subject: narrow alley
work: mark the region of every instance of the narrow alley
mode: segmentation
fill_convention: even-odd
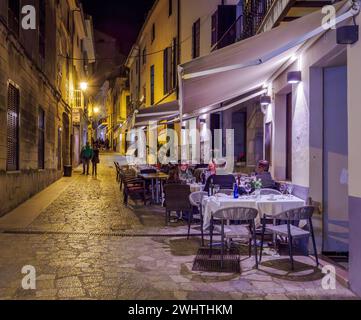
[[[75,170],[72,178],[64,178],[4,217],[0,219],[0,299],[203,299],[315,299],[355,299],[355,295],[339,283],[336,290],[324,291],[321,286],[322,272],[299,260],[296,273],[290,274],[287,257],[278,261],[276,269],[273,262],[264,262],[260,270],[253,269],[253,259],[246,258],[241,260],[242,268],[241,274],[193,272],[192,265],[199,246],[199,238],[186,239],[186,226],[181,225],[164,227],[164,212],[162,208],[143,207],[135,204],[133,210],[123,206],[122,196],[115,178],[114,161],[123,161],[114,154],[102,154],[98,178],[81,175],[81,169]],[[34,266],[36,271],[36,290],[23,290],[21,286],[23,275],[20,270],[27,265]],[[53,196],[54,191],[62,190],[57,196]]]

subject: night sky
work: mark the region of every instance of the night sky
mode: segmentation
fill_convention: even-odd
[[[84,10],[89,14],[93,16],[95,28],[114,37],[118,40],[122,54],[127,55],[136,39],[139,31],[145,20],[147,14],[155,0],[82,0]]]

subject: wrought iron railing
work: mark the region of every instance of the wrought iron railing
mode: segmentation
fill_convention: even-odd
[[[246,39],[255,35],[262,24],[267,14],[276,0],[247,0],[249,1],[244,1],[243,12],[226,32],[214,46],[212,49],[213,50],[219,49],[235,42],[240,41]]]

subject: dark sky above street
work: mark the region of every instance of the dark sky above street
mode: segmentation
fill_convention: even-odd
[[[121,50],[123,54],[128,54],[129,50],[136,39],[140,29],[145,20],[147,14],[155,0],[82,0],[85,12],[93,16],[95,28],[112,36],[118,40]]]

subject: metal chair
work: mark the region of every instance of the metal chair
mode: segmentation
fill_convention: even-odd
[[[170,216],[171,212],[191,212],[191,205],[189,200],[189,196],[191,193],[189,185],[175,184],[166,184],[164,187],[166,215],[165,216],[166,226],[170,221]]]
[[[126,178],[127,179],[123,179],[124,189],[123,193],[124,197],[124,203],[127,207],[129,197],[133,198],[136,196],[141,197],[144,203],[144,205],[146,205],[148,200],[149,200],[146,194],[145,182],[144,181],[140,179],[136,179]]]
[[[221,235],[221,268],[223,268],[224,260],[224,250],[225,240],[229,239],[232,241],[235,239],[247,239],[249,242],[249,258],[252,254],[252,239],[253,243],[254,252],[256,263],[256,267],[258,270],[258,258],[256,238],[256,233],[255,220],[258,215],[258,210],[251,208],[235,207],[233,208],[225,208],[217,211],[212,215],[210,233],[210,257],[212,257],[213,251],[213,233],[215,228],[214,224],[215,220],[220,222],[220,226],[219,230]],[[235,225],[227,225],[231,220]]]
[[[212,175],[207,179],[204,191],[208,193],[212,180],[214,185],[221,185],[219,186],[223,189],[232,189],[236,181],[235,177],[232,175]]]
[[[120,180],[120,173],[121,169],[120,166],[118,162],[114,162],[114,163],[116,170],[116,180],[119,184]]]
[[[260,257],[260,262],[262,258],[263,249],[264,237],[266,231],[271,232],[279,236],[288,238],[289,252],[292,270],[294,270],[293,244],[293,240],[299,238],[305,237],[311,235],[317,266],[318,268],[319,263],[317,250],[313,226],[312,219],[314,212],[315,208],[311,206],[308,206],[290,210],[282,213],[274,217],[277,225],[266,225],[266,216],[263,220],[262,235]],[[299,222],[307,219],[310,231],[305,230],[298,227],[294,225],[295,222]]]
[[[193,214],[193,210],[190,215],[189,213],[188,226],[188,235],[187,239],[189,239],[190,235],[191,223],[195,220],[199,220],[200,222],[201,232],[202,246],[204,246],[204,237],[203,222],[202,205],[203,197],[209,195],[205,192],[194,192],[189,195],[189,199],[190,203],[193,208],[197,208],[198,212],[198,214]]]

